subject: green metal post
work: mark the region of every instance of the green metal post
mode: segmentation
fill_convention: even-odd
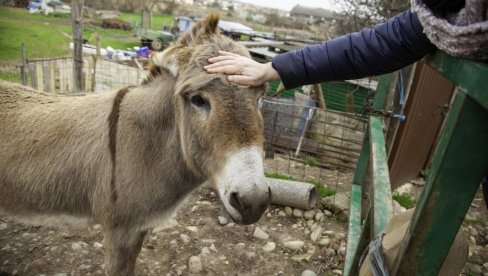
[[[440,140],[433,162],[432,168],[423,192],[418,203],[409,228],[400,250],[396,258],[396,266],[393,271],[397,271],[397,275],[437,275],[440,268],[461,225],[466,213],[477,190],[484,172],[488,165],[488,110],[473,99],[458,91],[447,121],[446,128]]]
[[[389,89],[391,85],[392,78],[392,74],[387,74],[380,76],[378,83],[374,100],[373,107],[377,109],[383,109],[385,104]]]
[[[358,243],[360,242],[361,228],[361,208],[362,186],[363,180],[367,172],[368,164],[370,156],[369,134],[366,131],[359,159],[357,165],[352,185],[349,218],[349,224],[347,250],[344,271],[344,275],[354,275],[355,269],[354,269],[357,264],[354,260],[356,256],[361,255],[361,251],[358,250]]]
[[[485,64],[471,61],[450,56],[443,52],[437,51],[436,53],[428,56],[425,60],[428,64],[437,70],[456,85],[460,89],[465,92],[478,103],[486,109],[488,109],[488,66]]]
[[[392,198],[389,174],[389,169],[388,169],[384,135],[383,134],[383,125],[380,117],[371,116],[369,128],[370,132],[370,141],[371,157],[370,161],[372,165],[373,183],[373,226],[372,230],[374,235],[380,233],[392,217]]]

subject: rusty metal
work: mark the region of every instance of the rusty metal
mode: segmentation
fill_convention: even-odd
[[[449,106],[454,88],[453,84],[439,73],[422,62],[418,62],[411,87],[408,96],[404,111],[407,118],[406,122],[401,123],[396,134],[389,157],[390,175],[393,188],[397,187],[419,176],[420,172],[425,169],[437,140],[445,118],[446,106]]]

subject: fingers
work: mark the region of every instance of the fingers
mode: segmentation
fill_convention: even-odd
[[[210,73],[221,73],[229,75],[232,74],[239,74],[241,70],[236,66],[234,64],[230,64],[226,65],[219,64],[219,65],[213,67],[207,66],[209,67],[205,67],[205,70]]]
[[[204,68],[205,69],[208,71],[208,69],[218,68],[219,67],[229,65],[234,65],[237,63],[233,60],[224,60],[213,63],[209,64],[210,65],[205,65]]]
[[[225,55],[220,55],[218,56],[209,58],[208,61],[210,63],[214,63],[227,60],[232,60],[236,61],[241,59],[244,57],[240,56],[236,55],[237,56]]]

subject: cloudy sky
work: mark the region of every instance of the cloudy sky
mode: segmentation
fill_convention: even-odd
[[[301,0],[303,1],[297,0],[264,0],[266,1],[260,0],[237,0],[240,2],[245,2],[263,6],[277,8],[289,11],[296,5],[299,4],[304,6],[313,7],[318,7],[327,9],[331,10],[335,10],[334,5],[335,0]]]

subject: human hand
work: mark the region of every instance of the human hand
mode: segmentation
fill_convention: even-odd
[[[213,57],[208,59],[209,65],[204,66],[205,70],[210,73],[222,73],[228,75],[227,78],[230,81],[241,85],[256,86],[262,85],[265,82],[272,80],[276,80],[280,78],[276,70],[272,67],[270,62],[264,64],[256,62],[250,58],[224,51],[219,51],[220,56]]]

